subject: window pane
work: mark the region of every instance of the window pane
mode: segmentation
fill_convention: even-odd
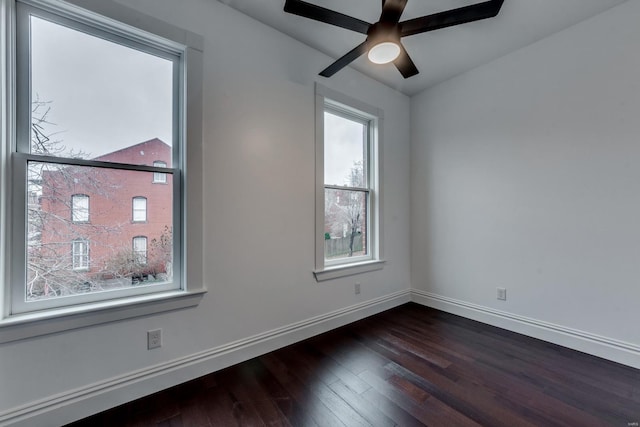
[[[89,263],[89,246],[88,241],[78,240],[73,242],[72,247],[72,259],[73,269],[76,270],[88,269]]]
[[[325,189],[325,259],[335,259],[356,256],[367,255],[367,216],[368,212],[367,205],[368,192],[362,191],[356,191]]]
[[[135,237],[133,240],[133,251],[136,262],[142,265],[146,265],[147,261],[147,237]]]
[[[324,118],[324,169],[325,185],[343,185],[355,187],[366,187],[364,180],[363,170],[365,155],[367,125],[363,123],[348,119],[325,111]]]
[[[89,197],[85,195],[72,195],[72,221],[77,222],[89,222]]]
[[[147,200],[142,197],[137,197],[133,199],[133,221],[146,221],[146,204]]]
[[[156,172],[154,175],[153,182],[158,183],[166,183],[166,175],[165,173]],[[159,161],[155,161],[152,166],[161,167],[165,167],[167,166],[165,162]]]
[[[152,165],[153,160],[161,160],[170,165],[173,128],[173,61],[153,55],[32,16],[31,21],[31,78],[32,108],[31,153],[145,165]]]
[[[68,166],[39,162],[29,162],[28,237],[26,301],[91,292],[98,292],[135,286],[159,284],[172,280],[173,249],[172,226],[172,213],[173,199],[172,186],[156,186],[151,181],[152,172],[146,172],[75,166]],[[91,200],[91,223],[73,222],[71,212],[71,196],[79,191]],[[146,199],[139,199],[154,206],[154,214],[147,222],[137,223],[131,221],[131,200],[142,193]],[[144,245],[141,240],[134,248],[132,244],[133,238],[145,236]]]

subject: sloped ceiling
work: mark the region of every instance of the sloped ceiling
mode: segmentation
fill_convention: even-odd
[[[441,82],[569,27],[629,0],[505,0],[500,14],[495,18],[470,23],[404,38],[403,43],[420,71],[418,75],[405,80],[393,65],[374,65],[363,56],[351,64],[353,68],[399,91],[411,96]],[[283,12],[284,0],[219,0],[219,1],[328,55],[326,67],[364,40],[364,35]],[[311,3],[371,22],[378,21],[381,8],[381,0],[305,0]],[[409,0],[401,21],[481,2],[479,0]]]

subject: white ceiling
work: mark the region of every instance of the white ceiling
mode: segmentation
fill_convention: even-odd
[[[493,18],[403,38],[403,43],[419,70],[419,74],[405,80],[392,64],[384,65],[374,65],[363,56],[351,64],[353,68],[387,85],[408,95],[412,95],[445,80],[525,46],[591,17],[628,0],[505,0],[499,15]],[[327,60],[327,66],[362,42],[367,36],[283,12],[284,0],[218,0],[233,8],[298,40],[330,56]],[[381,0],[305,0],[311,3],[343,13],[371,23],[378,21],[381,8]],[[480,2],[482,0],[409,0],[401,21]]]

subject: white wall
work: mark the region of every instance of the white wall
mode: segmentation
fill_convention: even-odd
[[[50,425],[72,420],[151,391],[161,389],[255,354],[409,299],[409,200],[410,102],[407,97],[348,68],[326,81],[316,74],[333,60],[213,0],[122,0],[123,4],[204,36],[204,191],[201,200],[193,200],[193,210],[201,203],[204,219],[204,277],[209,291],[198,307],[0,345],[0,417],[14,421],[34,415],[34,407],[46,415],[28,420],[25,425]],[[385,257],[388,261],[382,271],[317,284],[312,274],[314,266],[314,85],[314,80],[384,110],[384,179]],[[319,326],[314,323],[301,333],[275,337],[240,354],[225,355],[222,346],[294,324],[314,318],[330,317],[342,310],[346,315]],[[146,330],[162,327],[164,344],[160,350],[146,350]],[[368,301],[384,302],[353,313],[349,308]],[[354,295],[353,281],[362,282],[362,295]],[[200,355],[220,355],[202,363]]]
[[[640,2],[630,1],[580,24],[421,93],[412,99],[412,283],[425,303],[640,367],[640,332],[637,309],[640,299],[640,54]],[[496,287],[507,287],[508,301],[496,301]]]

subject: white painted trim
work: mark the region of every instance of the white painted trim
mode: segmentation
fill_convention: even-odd
[[[314,278],[319,282],[366,272],[384,269],[383,252],[383,229],[382,176],[383,122],[384,114],[383,110],[343,94],[316,82],[315,87],[315,264]],[[367,124],[368,130],[367,156],[368,174],[369,213],[367,219],[369,253],[365,256],[350,258],[344,258],[328,261],[324,257],[325,213],[324,154],[324,113],[329,108],[335,113]]]
[[[0,413],[0,426],[27,426],[31,427],[61,425],[89,416],[93,414],[227,367],[364,318],[409,302],[412,298],[408,289],[278,328],[217,347],[115,377],[76,389],[62,392]]]
[[[416,289],[411,290],[411,301],[430,307],[511,331],[539,339],[629,366],[640,369],[640,346],[638,345],[543,321],[447,297]]]
[[[334,103],[341,104],[349,110],[358,110],[378,119],[384,119],[384,111],[380,108],[372,106],[357,99],[323,85],[317,82],[315,84],[315,89],[316,95],[318,95],[325,99],[331,100]]]
[[[24,281],[12,282],[10,271],[12,261],[14,271],[24,270],[23,265],[16,255],[15,242],[25,240],[10,237],[10,232],[21,234],[16,227],[10,227],[12,211],[10,206],[24,206],[24,202],[14,198],[26,196],[24,192],[14,191],[10,184],[10,177],[19,173],[9,173],[10,157],[20,157],[12,145],[16,139],[15,118],[16,75],[15,38],[16,0],[0,0],[0,18],[2,25],[0,32],[0,158],[0,245],[3,254],[0,258],[0,283],[4,283],[0,290],[0,343],[8,342],[97,324],[196,306],[206,291],[203,274],[202,235],[202,149],[203,37],[143,14],[111,0],[20,0],[24,3],[44,8],[50,12],[64,12],[82,24],[92,23],[97,28],[119,35],[129,35],[130,39],[171,52],[175,50],[182,54],[181,73],[187,73],[178,97],[185,102],[180,109],[183,116],[181,134],[184,164],[181,174],[174,175],[176,213],[174,228],[174,242],[183,241],[183,248],[179,252],[175,247],[174,270],[182,272],[180,279],[182,290],[174,290],[105,301],[98,301],[47,310],[21,313],[10,305],[10,284]],[[179,163],[174,153],[174,165]]]
[[[118,300],[109,300],[83,305],[66,307],[40,312],[35,312],[12,316],[0,320],[0,344],[64,331],[154,314],[197,306],[205,293],[204,288],[196,291],[173,291],[139,296]]]
[[[328,267],[322,270],[314,271],[315,278],[319,282],[330,280],[342,277],[364,273],[383,269],[385,261],[383,260],[374,260],[353,264],[344,264]]]
[[[324,269],[324,239],[318,236],[324,236],[325,191],[323,186],[324,182],[324,121],[325,97],[319,92],[319,86],[316,82],[315,107],[315,182],[315,203],[314,220],[315,270],[318,271]]]
[[[15,116],[14,112],[15,98],[15,2],[8,0],[0,0],[0,252],[7,254],[11,252],[11,239],[9,235],[11,231],[5,225],[11,222],[11,205],[12,189],[10,183],[10,179],[12,172],[10,157],[12,150],[11,143],[14,139],[15,127]],[[9,268],[10,261],[6,255],[0,255],[0,283],[9,283]],[[0,286],[0,316],[9,309],[9,286]]]
[[[55,13],[63,12],[65,16],[72,17],[80,22],[90,22],[94,26],[101,26],[103,30],[113,33],[120,31],[129,38],[135,36],[141,44],[152,45],[156,43],[155,37],[149,37],[149,34],[158,35],[175,43],[175,48],[180,51],[187,46],[203,52],[204,38],[199,35],[144,14],[123,4],[118,3],[112,0],[17,0],[25,3]],[[110,20],[106,24],[104,20]]]

